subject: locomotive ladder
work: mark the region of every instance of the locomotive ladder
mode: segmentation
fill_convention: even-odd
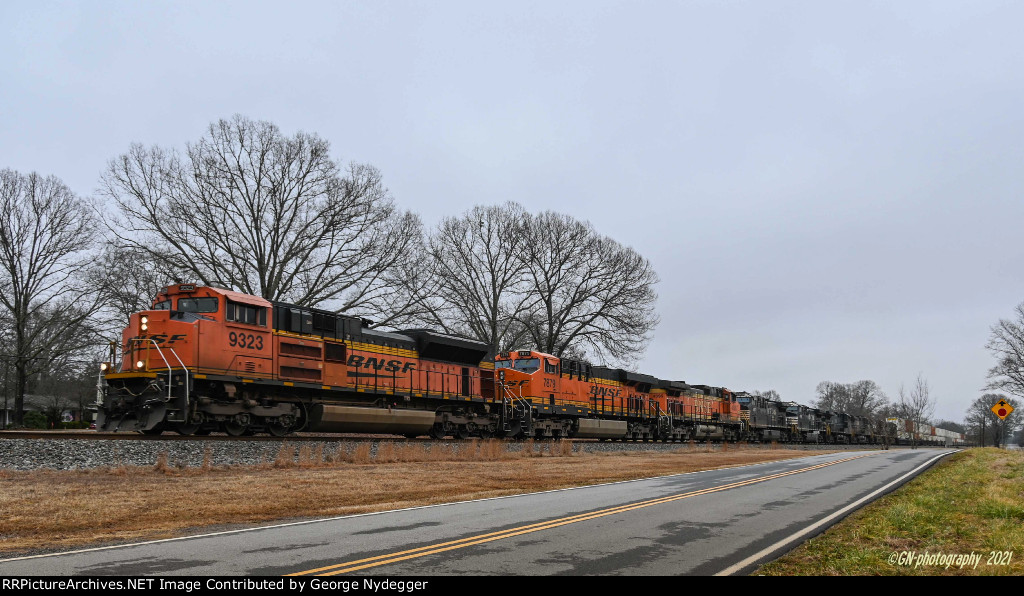
[[[163,350],[152,338],[132,338],[129,342],[128,349],[134,355],[133,345],[140,343],[151,343],[164,363],[167,370],[167,398],[162,400],[166,403],[173,399],[172,391],[173,385],[173,371],[167,359],[164,355]],[[185,374],[185,383],[184,406],[182,409],[182,416],[180,420],[174,420],[169,417],[167,421],[180,422],[187,422],[187,415],[190,404],[190,383],[189,372],[180,358],[172,348],[167,349],[180,366]]]

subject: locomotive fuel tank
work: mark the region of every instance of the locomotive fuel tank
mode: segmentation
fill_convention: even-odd
[[[620,439],[625,437],[628,430],[628,423],[623,421],[592,419],[580,419],[578,422],[578,430],[574,431],[573,438],[580,438]]]
[[[696,431],[695,438],[698,439],[722,439],[724,436],[724,431],[721,426],[705,425],[698,425],[695,430]]]
[[[432,411],[341,406],[316,404],[311,407],[308,430],[314,432],[361,433],[413,435],[425,434],[434,426],[436,414]]]

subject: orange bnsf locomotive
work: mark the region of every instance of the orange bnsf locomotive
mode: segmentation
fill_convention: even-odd
[[[487,344],[420,329],[388,333],[371,329],[359,318],[267,300],[236,292],[190,284],[171,285],[156,297],[151,309],[133,314],[122,334],[121,351],[101,366],[97,429],[112,431],[129,430],[152,434],[171,431],[189,435],[221,431],[234,436],[265,432],[279,437],[297,431],[469,437],[559,438],[564,437],[647,440],[739,440],[748,436],[740,405],[728,389],[687,384],[523,350],[500,354],[486,362]]]
[[[187,435],[222,431],[235,436],[264,432],[280,436],[299,430],[330,432],[379,432],[414,436],[431,431],[438,416],[453,427],[482,432],[492,429],[475,414],[487,414],[492,402],[484,394],[492,385],[482,377],[491,373],[479,364],[487,351],[484,345],[419,329],[399,334],[368,329],[362,319],[281,303],[273,303],[254,296],[213,288],[182,284],[170,286],[155,299],[151,310],[133,314],[122,336],[120,364],[104,363],[97,428],[107,430],[136,430],[153,435],[169,429]]]
[[[539,437],[583,437],[609,439],[682,441],[693,439],[738,440],[744,435],[739,406],[728,389],[688,385],[683,382],[661,380],[651,376],[623,370],[590,365],[584,362],[560,358],[533,351],[523,350],[499,354],[493,363],[497,374],[495,386],[507,402],[520,406],[516,411],[522,418],[518,421],[531,431],[526,434]]]

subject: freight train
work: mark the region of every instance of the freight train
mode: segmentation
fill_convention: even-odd
[[[897,441],[897,424],[829,412],[718,387],[684,383],[523,349],[489,356],[487,344],[422,329],[388,332],[372,329],[364,319],[196,284],[175,284],[160,292],[148,310],[132,314],[118,344],[112,344],[109,361],[102,363],[97,395],[98,430],[195,435],[224,432],[235,437],[265,432],[278,437],[299,431],[466,438],[481,437],[666,441],[766,441],[855,444],[879,444]]]

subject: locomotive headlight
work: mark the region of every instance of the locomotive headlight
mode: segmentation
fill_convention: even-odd
[[[142,368],[145,366],[145,362],[141,360],[140,360],[136,362],[136,367],[141,369]]]
[[[148,329],[148,325],[146,323],[142,323],[140,329],[141,327],[141,331],[145,331]]]
[[[100,364],[100,370],[104,372],[106,372],[110,367],[109,363],[105,362],[104,362]]]
[[[144,326],[147,322],[148,324],[148,316],[143,315],[141,318],[141,322]]]

